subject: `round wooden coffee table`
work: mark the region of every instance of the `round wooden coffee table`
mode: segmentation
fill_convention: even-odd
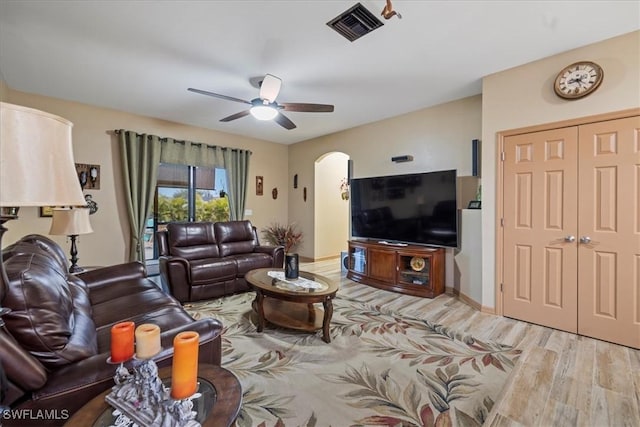
[[[198,414],[197,419],[203,427],[228,427],[234,422],[238,415],[242,401],[242,388],[237,378],[229,371],[218,366],[207,364],[199,364],[198,371],[199,391],[202,395],[202,401],[200,406],[193,406]],[[110,393],[111,388],[94,398],[73,415],[64,425],[71,427],[79,426],[104,427],[113,425],[114,420],[112,414],[114,409],[105,400],[106,395]],[[171,374],[171,366],[159,369],[158,375],[163,380],[170,380]]]
[[[250,271],[245,276],[246,282],[256,291],[256,296],[253,306],[258,318],[257,332],[262,332],[266,321],[282,327],[311,332],[322,329],[323,333],[323,340],[328,343],[332,340],[329,331],[333,308],[332,301],[338,290],[338,285],[327,278],[317,274],[301,271],[299,273],[299,279],[284,279],[284,269],[262,268]],[[322,304],[322,309],[316,306],[316,302]]]

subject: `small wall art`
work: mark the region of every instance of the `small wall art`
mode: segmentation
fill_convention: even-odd
[[[87,206],[89,210],[89,214],[91,215],[95,214],[98,210],[98,206],[96,201],[94,201],[91,194],[87,194],[84,196],[87,204]]]
[[[307,197],[307,189],[305,186],[303,189],[303,199],[306,203]]]
[[[277,199],[278,195],[278,190],[277,188],[273,188],[272,191],[272,197],[274,200]]]
[[[39,216],[42,217],[52,217],[53,215],[53,207],[51,206],[46,206],[44,207],[40,207],[39,210]]]
[[[298,176],[299,175],[295,174],[293,180],[293,188],[296,189],[298,188]]]
[[[263,187],[264,183],[263,180],[263,176],[256,176],[256,195],[261,196],[263,195]]]
[[[75,165],[80,185],[82,189],[100,189],[100,165],[85,164],[81,164],[77,163]]]

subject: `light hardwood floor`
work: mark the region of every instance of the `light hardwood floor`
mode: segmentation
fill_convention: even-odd
[[[429,312],[432,320],[449,327],[457,329],[481,339],[491,340],[510,345],[522,350],[522,355],[486,422],[486,426],[551,426],[555,427],[574,426],[597,427],[640,426],[640,351],[633,349],[503,317],[482,313],[469,306],[453,295],[445,294],[433,299],[421,298],[391,293],[393,303],[419,310]],[[353,283],[341,274],[338,259],[301,264],[301,269],[317,273],[339,282],[342,288]],[[366,286],[361,297],[365,302],[368,293],[390,292]]]

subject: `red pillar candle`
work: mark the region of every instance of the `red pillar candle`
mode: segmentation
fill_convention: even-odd
[[[139,359],[149,359],[151,358],[160,352],[161,348],[160,329],[158,325],[152,324],[141,324],[135,330],[136,352],[136,357]]]
[[[198,355],[199,345],[199,333],[192,331],[187,331],[177,334],[173,341],[174,347],[174,351],[172,369],[171,397],[175,399],[184,399],[193,395],[197,390]]]
[[[111,362],[118,363],[126,361],[132,358],[134,353],[134,322],[122,322],[114,325],[111,329]]]

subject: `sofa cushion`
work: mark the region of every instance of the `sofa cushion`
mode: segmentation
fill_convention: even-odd
[[[258,244],[253,228],[250,221],[238,221],[218,222],[214,224],[215,235],[217,240],[221,257],[226,257],[232,255],[239,254],[252,253]]]
[[[116,323],[122,321],[132,321],[137,326],[143,324],[149,323],[157,325],[163,333],[177,326],[175,325],[188,324],[194,320],[185,312],[181,305],[177,304],[172,304],[162,307],[156,307],[149,309],[140,310],[136,313],[128,312],[129,316],[125,318],[114,320],[114,323],[98,327],[97,334],[98,352],[110,352],[111,332],[111,326]]]
[[[19,241],[3,249],[3,261],[19,253],[29,253],[33,252],[34,246],[44,253],[48,254],[56,263],[58,271],[66,272],[69,266],[66,256],[61,247],[54,241],[46,237],[35,234],[31,234],[21,238]]]
[[[101,286],[92,286],[89,290],[89,295],[93,307],[103,303],[108,303],[122,297],[134,296],[145,291],[155,291],[159,290],[159,286],[144,277],[130,278],[122,276],[117,284],[113,283]],[[96,326],[101,326],[97,319],[95,309],[94,310],[94,321],[96,321]]]
[[[210,258],[211,259],[194,260],[190,262],[191,274],[191,283],[194,285],[202,285],[212,283],[222,282],[233,279],[237,276],[238,268],[234,259],[230,259]]]
[[[160,308],[169,307],[182,307],[175,299],[161,291],[157,286],[153,285],[151,287],[141,286],[146,280],[144,279],[123,281],[113,292],[113,298],[93,305],[93,314],[96,327],[111,326],[116,323],[123,321],[128,321],[141,313],[154,311]],[[137,289],[136,293],[128,293],[120,292],[120,288],[133,289]]]
[[[2,304],[12,309],[11,313],[4,317],[8,330],[18,343],[40,361],[45,367],[50,368],[65,365],[96,354],[97,348],[95,325],[92,316],[92,310],[86,285],[82,280],[66,272],[66,266],[60,266],[60,260],[52,257],[50,252],[33,244],[32,253],[17,249],[5,262],[5,267],[9,281]],[[19,245],[28,245],[24,241]]]
[[[170,252],[173,256],[182,257],[189,260],[206,258],[219,257],[219,253],[214,231],[214,225],[210,222],[195,222],[191,223],[171,223],[167,225],[168,244]]]
[[[269,268],[273,267],[273,258],[269,255],[265,253],[249,253],[243,254],[234,255],[228,258],[234,259],[236,264],[237,264],[238,274],[239,277],[244,277],[246,273],[251,270],[259,268]]]

